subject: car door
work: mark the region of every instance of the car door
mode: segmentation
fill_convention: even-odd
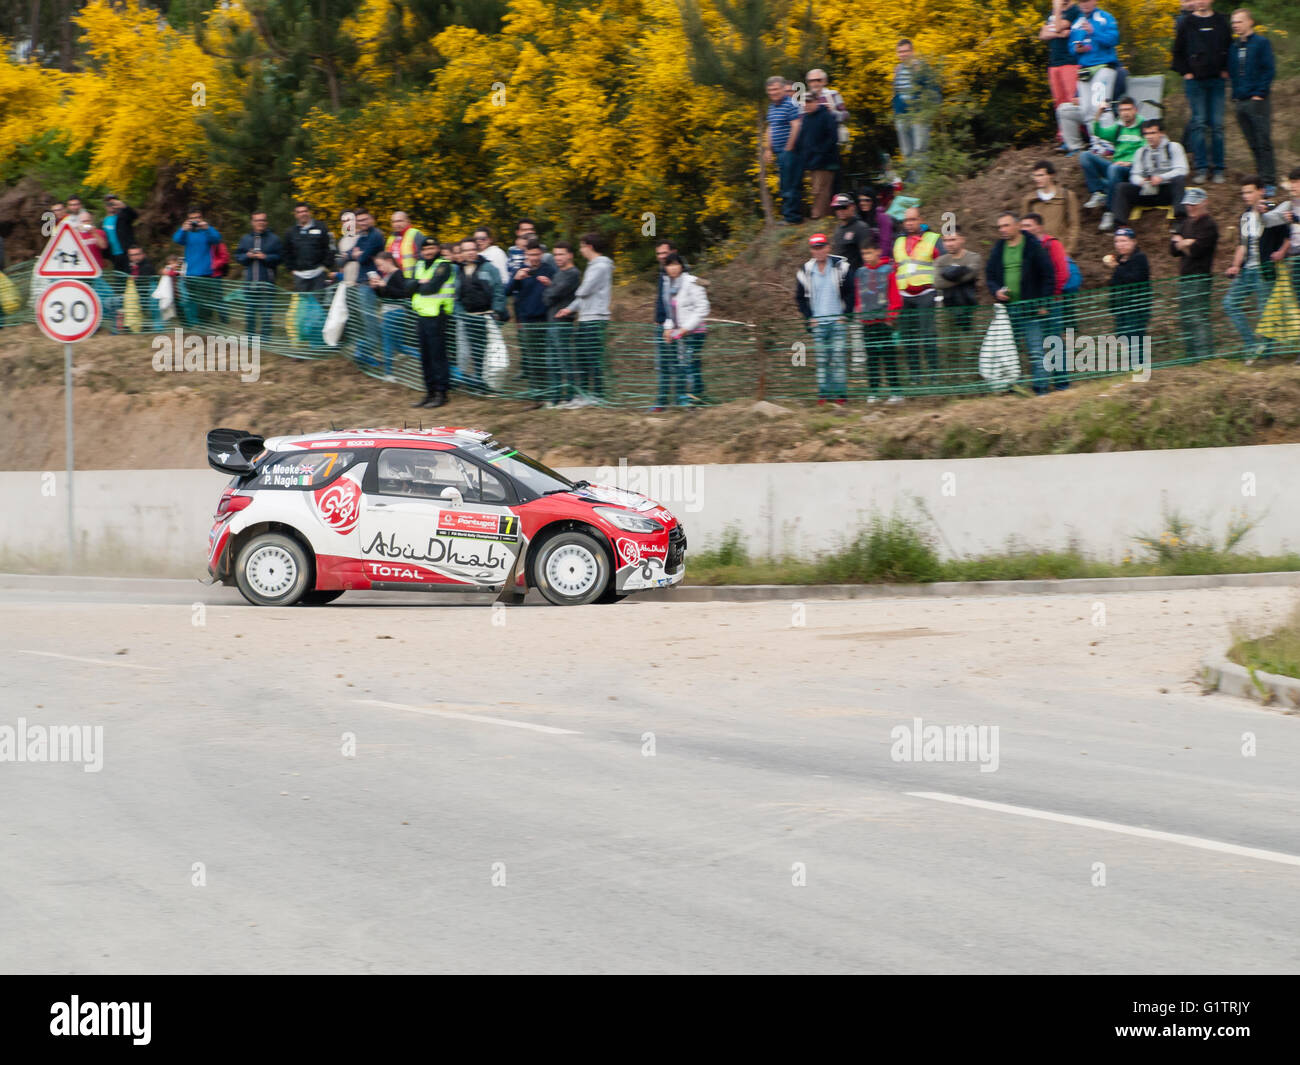
[[[365,574],[374,585],[424,587],[432,590],[499,591],[513,567],[520,543],[518,519],[507,505],[509,489],[498,476],[452,451],[423,448],[384,448],[377,456],[372,473],[367,475],[359,525],[359,554]],[[460,493],[460,502],[442,497],[448,488]]]

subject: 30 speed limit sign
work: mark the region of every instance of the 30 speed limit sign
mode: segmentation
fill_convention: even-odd
[[[40,329],[52,340],[65,343],[74,343],[91,336],[99,326],[101,319],[101,304],[97,293],[87,284],[79,280],[61,279],[53,282],[40,297],[37,308],[37,319]]]

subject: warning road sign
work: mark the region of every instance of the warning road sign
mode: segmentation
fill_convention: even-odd
[[[98,296],[90,286],[79,280],[63,279],[52,282],[41,296],[37,306],[37,323],[47,337],[58,342],[73,343],[84,339],[96,332],[101,320],[101,304]]]
[[[98,278],[102,272],[97,259],[90,249],[87,240],[69,219],[64,219],[51,237],[39,259],[34,272],[36,276],[48,278]]]

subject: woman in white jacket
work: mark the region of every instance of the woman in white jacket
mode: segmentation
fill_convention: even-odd
[[[700,351],[707,336],[706,320],[710,312],[709,300],[703,286],[696,277],[686,272],[680,256],[671,253],[663,262],[666,279],[668,316],[663,324],[664,343],[660,346],[658,403],[653,410],[659,411],[670,405],[690,406],[704,404]]]

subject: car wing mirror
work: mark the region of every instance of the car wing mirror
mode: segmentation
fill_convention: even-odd
[[[445,487],[441,493],[441,498],[450,502],[452,508],[460,508],[463,504],[463,497],[461,492],[455,487]]]

